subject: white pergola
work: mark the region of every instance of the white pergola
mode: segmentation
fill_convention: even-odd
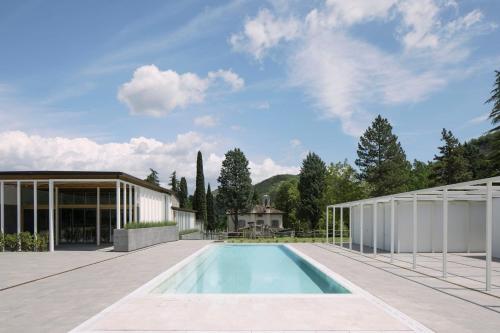
[[[135,220],[139,221],[138,211],[140,206],[140,221],[148,221],[152,222],[156,221],[167,220],[170,218],[169,214],[172,204],[171,200],[167,194],[155,191],[139,185],[126,181],[114,178],[108,178],[91,179],[85,178],[79,179],[72,178],[64,179],[60,178],[48,179],[9,179],[0,179],[0,232],[4,233],[5,219],[5,184],[16,184],[17,234],[21,233],[21,188],[22,184],[32,184],[33,188],[33,225],[34,233],[37,234],[38,224],[38,200],[37,189],[40,183],[48,184],[49,240],[49,251],[53,253],[58,237],[58,224],[55,224],[55,220],[58,220],[58,184],[95,183],[97,192],[96,215],[96,243],[100,246],[100,190],[99,183],[116,184],[116,229],[120,229],[122,226]],[[124,219],[122,224],[120,210],[121,208]],[[123,198],[123,205],[121,202]]]
[[[364,253],[363,231],[364,215],[364,206],[371,206],[373,215],[371,219],[373,231],[373,255],[377,256],[377,239],[379,234],[377,230],[378,218],[378,209],[380,205],[389,206],[390,226],[390,261],[393,262],[395,249],[395,229],[400,221],[396,218],[397,202],[411,202],[411,220],[412,224],[411,233],[411,245],[413,257],[412,268],[416,269],[417,265],[418,243],[418,222],[419,202],[442,202],[442,277],[447,279],[447,263],[449,228],[449,203],[453,201],[466,202],[485,202],[485,238],[484,251],[486,255],[485,265],[486,281],[486,290],[491,291],[491,271],[493,236],[493,225],[500,229],[500,213],[497,213],[493,221],[494,204],[500,205],[500,176],[449,185],[390,195],[330,205],[326,206],[326,242],[329,243],[329,214],[332,209],[333,224],[332,245],[337,246],[335,239],[335,217],[337,208],[340,212],[340,246],[343,246],[343,216],[344,209],[349,209],[349,249],[352,250],[352,230],[353,216],[352,212],[355,208],[359,208],[359,252]],[[495,241],[500,242],[499,232]],[[399,238],[398,240],[398,253],[399,251]],[[471,233],[470,229],[466,232]]]

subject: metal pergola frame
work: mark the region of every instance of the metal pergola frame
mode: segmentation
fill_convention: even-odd
[[[379,203],[390,203],[390,262],[393,263],[394,255],[395,203],[399,201],[412,201],[412,234],[413,260],[412,267],[415,271],[417,264],[417,253],[418,227],[417,218],[419,201],[442,201],[443,205],[442,222],[443,220],[442,277],[447,279],[448,225],[448,201],[477,201],[486,202],[486,238],[485,242],[486,264],[486,290],[491,291],[491,274],[493,231],[493,198],[500,198],[500,176],[437,187],[360,200],[329,205],[326,208],[326,241],[329,245],[329,212],[332,208],[333,226],[332,245],[337,246],[335,240],[335,217],[336,209],[340,209],[340,246],[343,247],[343,212],[344,208],[349,208],[349,249],[352,250],[352,207],[360,206],[360,253],[364,254],[363,243],[363,205],[373,205],[373,255],[377,256],[377,208]]]

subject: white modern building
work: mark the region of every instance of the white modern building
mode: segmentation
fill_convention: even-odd
[[[341,238],[345,233],[342,226],[349,226],[349,248],[353,248],[353,242],[360,252],[369,252],[376,255],[377,251],[389,253],[392,261],[395,253],[413,253],[413,268],[417,268],[417,253],[443,253],[443,262],[442,269],[443,277],[447,277],[447,252],[485,253],[486,290],[491,289],[491,265],[492,257],[500,258],[500,176],[485,179],[397,194],[332,205],[327,207],[327,243],[328,241],[328,228],[333,227],[333,234],[340,232]],[[335,224],[331,221],[337,221],[338,227],[335,231]],[[341,239],[339,244],[345,244]]]
[[[195,211],[179,208],[179,200],[172,191],[124,173],[120,172],[70,171],[11,171],[9,172],[0,172],[0,232],[7,234],[28,231],[32,233],[47,232],[49,237],[49,249],[53,252],[55,246],[61,244],[91,244],[112,243],[113,229],[119,229],[131,222],[149,222],[176,221],[180,230],[196,228]]]

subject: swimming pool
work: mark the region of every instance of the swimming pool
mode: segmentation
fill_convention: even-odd
[[[161,283],[154,289],[152,293],[179,294],[342,294],[351,293],[347,289],[284,245],[215,245],[199,255]]]

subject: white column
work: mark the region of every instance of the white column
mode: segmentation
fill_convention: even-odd
[[[53,180],[49,180],[49,251],[52,252],[54,251],[54,182]]]
[[[4,224],[5,226],[4,217],[4,181],[0,181],[0,232],[4,233]]]
[[[58,187],[55,187],[55,245],[59,245],[59,202],[58,204],[59,198],[59,191]]]
[[[100,201],[100,189],[98,186],[96,190],[97,194],[96,211],[96,245],[99,246],[100,244],[100,236],[101,238],[100,229],[101,220]]]
[[[491,290],[491,273],[492,251],[492,218],[493,214],[492,195],[492,182],[490,181],[487,185],[486,210],[486,290],[489,291]]]
[[[343,208],[341,205],[340,210],[340,246],[343,247]]]
[[[363,253],[364,253],[363,244],[363,233],[364,221],[363,223],[364,215],[364,207],[362,202],[360,205],[360,252]]]
[[[352,206],[349,206],[349,249],[353,250],[352,249]]]
[[[334,246],[335,244],[335,225],[336,219],[335,221],[336,215],[336,207],[334,206],[331,208],[333,209],[332,216],[333,219],[332,224],[332,242]]]
[[[467,249],[467,253],[470,253],[470,236],[469,236],[471,232],[471,202],[469,201],[467,201],[467,221],[466,219],[467,227],[467,231],[465,235],[466,239],[465,240]]]
[[[134,218],[135,222],[139,223],[138,214],[138,187],[136,186],[134,186]]]
[[[413,197],[413,263],[412,265],[413,269],[416,269],[417,254],[418,248],[418,231],[417,227],[418,217],[418,199],[416,194],[414,194]]]
[[[447,278],[447,252],[448,244],[447,246],[448,238],[448,193],[447,189],[443,189],[443,229],[442,252],[442,256],[443,254],[442,262],[442,268],[443,278]]]
[[[328,232],[329,230],[329,224],[328,226],[329,222],[328,219],[329,211],[329,207],[327,204],[326,209],[326,213],[325,217],[326,225],[326,244],[328,244],[329,240]]]
[[[125,182],[123,185],[123,206],[122,204],[123,212],[123,225],[126,225],[127,223],[127,185]]]
[[[377,225],[378,213],[377,215],[378,204],[376,201],[373,205],[373,253],[375,257],[377,254]]]
[[[390,203],[391,207],[390,218],[390,246],[391,256],[390,254],[391,263],[393,262],[394,252],[394,239],[395,215],[395,202],[394,198],[391,198],[391,202]]]
[[[132,211],[132,185],[129,185],[128,198],[128,219],[129,223],[131,223],[133,222]]]
[[[121,198],[120,189],[120,181],[117,181],[116,184],[116,229],[120,229],[121,228],[120,207],[120,196]]]
[[[33,183],[33,214],[34,232],[35,238],[37,237],[38,229],[38,209],[37,190],[37,183],[36,179]]]
[[[21,230],[21,182],[19,181],[17,181],[17,201],[16,199],[17,207],[17,234],[20,234]]]

